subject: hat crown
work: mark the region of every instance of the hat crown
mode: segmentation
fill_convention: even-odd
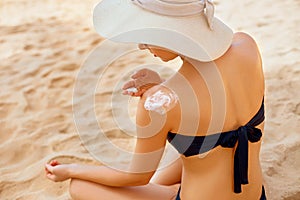
[[[168,3],[180,4],[189,3],[198,2],[202,0],[158,0],[160,1]]]
[[[214,6],[211,0],[131,0],[133,3],[146,10],[157,14],[176,17],[183,17],[187,16],[196,15],[205,12],[210,29],[213,30],[213,24],[214,10]]]
[[[207,2],[208,1],[210,0],[141,0],[144,2],[146,1],[148,3],[153,3],[158,2],[163,3],[177,5],[175,4],[179,5],[192,4],[203,4]]]

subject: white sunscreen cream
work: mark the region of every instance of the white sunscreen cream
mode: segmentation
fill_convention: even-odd
[[[160,90],[156,92],[148,97],[147,98],[144,104],[144,108],[149,111],[154,111],[162,115],[164,114],[174,107],[178,100],[178,96],[172,91],[164,91]]]
[[[138,89],[134,87],[130,88],[127,88],[126,91],[128,92],[137,93],[138,91]]]

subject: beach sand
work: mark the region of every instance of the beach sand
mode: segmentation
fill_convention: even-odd
[[[62,162],[71,162],[97,164],[98,155],[104,155],[108,162],[112,164],[124,162],[118,152],[112,151],[106,141],[97,134],[78,134],[74,120],[73,109],[88,98],[73,98],[74,85],[78,79],[78,72],[91,57],[91,51],[104,40],[94,31],[92,24],[92,8],[99,0],[66,0],[62,1],[54,0],[0,0],[0,7],[0,133],[0,200],[13,200],[56,199],[63,200],[70,199],[68,192],[68,182],[54,183],[45,178],[44,164],[54,158]],[[247,32],[255,38],[261,50],[263,58],[266,81],[266,121],[261,156],[261,161],[266,185],[269,191],[269,200],[300,200],[300,194],[300,53],[300,16],[299,12],[300,4],[298,0],[280,1],[263,0],[265,1],[238,0],[224,1],[216,0],[217,7],[216,14],[237,31]],[[134,140],[123,132],[131,132],[132,127],[124,125],[123,131],[119,130],[113,118],[123,110],[125,104],[116,104],[113,111],[111,107],[111,93],[115,94],[113,103],[122,99],[128,102],[130,120],[128,124],[132,123],[135,111],[132,105],[136,104],[136,99],[119,96],[121,80],[126,80],[134,67],[153,60],[146,52],[135,52],[123,56],[106,70],[95,91],[95,111],[98,122],[110,142],[121,149],[131,151],[134,145]],[[84,77],[78,91],[83,92],[89,81],[89,77]],[[173,72],[164,68],[160,73],[167,77]],[[97,67],[104,63],[91,62],[98,74]],[[94,155],[88,154],[90,149],[97,150]],[[83,110],[80,117],[89,116]],[[177,60],[167,65],[178,65]],[[108,53],[112,53],[114,49],[107,49]],[[97,147],[93,146],[97,140]]]

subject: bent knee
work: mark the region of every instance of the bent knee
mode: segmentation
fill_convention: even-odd
[[[69,187],[69,193],[73,200],[79,200],[83,198],[81,198],[82,196],[82,190],[81,190],[83,186],[83,181],[79,179],[71,179]]]

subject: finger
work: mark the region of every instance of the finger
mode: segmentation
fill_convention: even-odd
[[[132,96],[132,92],[127,90],[123,90],[122,94],[125,95],[127,95]]]
[[[52,164],[50,165],[55,166],[60,164],[57,160],[53,160]]]
[[[131,78],[136,79],[142,77],[144,77],[147,73],[147,71],[150,71],[148,69],[144,68],[140,70],[139,70],[132,75]]]
[[[143,85],[138,89],[143,90],[141,89],[146,90],[147,90],[156,85],[158,84],[152,83],[148,83]]]
[[[134,97],[139,97],[143,94],[139,92],[132,95]]]
[[[46,177],[50,180],[55,181],[56,177],[56,176],[50,173],[46,174]]]
[[[51,160],[49,164],[52,166],[54,166],[56,164],[56,160],[52,160],[52,162]]]
[[[51,173],[46,166],[44,168],[46,173]]]
[[[138,97],[142,96],[145,91],[144,90],[140,90],[137,92],[132,94],[133,97]]]
[[[135,93],[132,93],[131,96],[134,97],[139,97],[139,95],[140,97],[139,92]]]
[[[125,90],[121,93],[124,95],[135,96],[133,92],[129,92]]]
[[[124,95],[129,95],[129,93],[125,90],[121,93]]]
[[[53,166],[49,165],[51,164],[46,164],[45,166],[46,170],[50,173],[53,173]]]
[[[140,77],[142,78],[135,79],[135,87],[138,88],[139,88],[146,84],[144,80],[144,77]]]
[[[127,82],[123,85],[122,89],[124,90],[132,87],[135,87],[135,81],[133,80]]]

